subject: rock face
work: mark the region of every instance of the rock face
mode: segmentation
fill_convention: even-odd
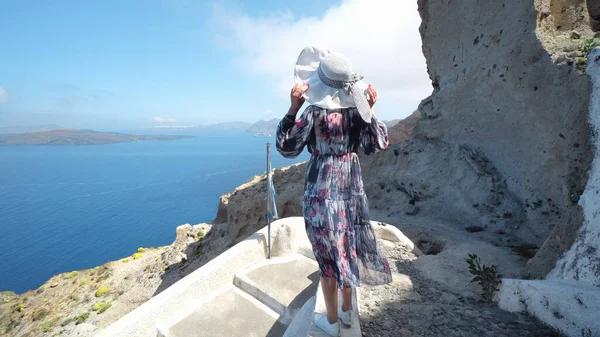
[[[232,245],[238,242],[266,225],[266,176],[262,175],[254,178],[254,180],[221,197],[216,218],[213,223],[222,223],[222,235],[227,235]],[[292,166],[274,170],[273,180],[277,195],[276,199],[278,214],[280,218],[292,216],[301,216],[302,210],[300,203],[304,187],[304,174],[306,170],[306,164],[297,164]]]
[[[390,218],[396,218],[407,212],[412,210],[412,205],[418,205],[420,209],[419,213],[431,219],[436,219],[463,229],[473,226],[480,226],[491,231],[504,231],[506,227],[519,225],[524,217],[524,213],[518,202],[507,189],[502,177],[493,165],[483,153],[466,147],[437,140],[421,139],[410,139],[404,143],[390,146],[387,151],[371,157],[361,156],[362,167],[365,178],[365,188],[373,212],[381,212]]]
[[[600,31],[600,2],[599,2],[595,0],[587,0],[587,4],[588,10],[589,13],[591,18],[590,23],[592,29],[596,32]]]
[[[410,138],[412,134],[414,129],[421,117],[420,111],[416,110],[410,116],[388,128],[388,132],[389,140],[390,144],[398,144],[403,142]]]
[[[592,81],[593,89],[590,102],[590,122],[594,130],[595,140],[594,158],[588,183],[580,201],[584,215],[584,222],[575,242],[557,264],[556,268],[548,275],[548,279],[574,280],[589,285],[600,287],[600,220],[598,210],[600,202],[600,140],[597,136],[600,132],[600,48],[596,48],[588,56],[587,72]]]
[[[587,122],[589,95],[589,81],[568,65],[556,65],[544,45],[555,43],[581,24],[577,19],[581,16],[588,18],[582,1],[507,1],[485,2],[473,0],[463,1],[419,0],[419,11],[423,20],[420,30],[429,73],[434,89],[433,95],[423,101],[419,109],[424,117],[415,130],[415,137],[435,138],[453,144],[458,144],[483,153],[494,167],[523,215],[520,223],[506,229],[525,241],[542,246],[536,258],[530,261],[529,277],[543,277],[550,271],[559,255],[571,246],[581,222],[581,211],[577,203],[585,185],[591,160],[590,132]],[[554,30],[544,25],[552,17]],[[581,30],[584,38],[589,31]]]

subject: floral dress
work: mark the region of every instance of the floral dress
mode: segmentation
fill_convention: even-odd
[[[299,155],[306,145],[312,155],[307,168],[303,201],[303,216],[305,220],[306,230],[319,266],[321,277],[332,277],[336,279],[339,287],[358,287],[362,283],[373,286],[389,283],[392,279],[388,261],[381,255],[370,221],[367,197],[364,190],[361,169],[357,152],[361,147],[366,155],[387,149],[388,144],[387,127],[373,116],[370,124],[364,122],[356,108],[329,110],[310,105],[297,120],[287,114],[278,124],[276,148],[284,157],[293,158]]]

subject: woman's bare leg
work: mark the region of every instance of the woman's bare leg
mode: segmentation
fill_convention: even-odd
[[[338,322],[337,308],[338,304],[337,287],[337,282],[335,278],[327,278],[321,277],[321,286],[327,311],[328,322],[331,324]]]
[[[347,311],[352,309],[352,288],[347,288],[345,287],[341,289],[342,299],[342,309],[343,311]]]

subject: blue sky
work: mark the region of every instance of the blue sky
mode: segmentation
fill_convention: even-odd
[[[202,1],[180,0],[124,1],[57,1],[6,1],[0,13],[1,54],[0,71],[0,125],[57,124],[65,127],[108,128],[140,128],[158,125],[192,125],[239,120],[248,122],[284,115],[288,105],[287,93],[293,82],[292,74],[295,60],[303,45],[315,43],[345,52],[356,64],[361,65],[366,79],[382,94],[376,112],[383,119],[402,118],[409,114],[431,91],[420,49],[416,5],[394,9],[405,15],[404,24],[376,25],[394,2],[353,0],[343,1],[315,0],[293,1]],[[344,30],[357,31],[365,37],[353,42],[342,35]],[[409,56],[412,66],[402,68],[396,60]],[[363,26],[355,25],[356,16],[364,16]],[[369,38],[375,32],[379,37]]]

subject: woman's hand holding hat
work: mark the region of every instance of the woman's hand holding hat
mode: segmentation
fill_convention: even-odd
[[[371,85],[369,85],[367,89],[368,96],[369,96],[367,100],[371,108],[373,107],[377,100],[377,92],[373,89]]]
[[[295,110],[296,112],[301,108],[305,101],[305,99],[303,95],[308,89],[309,88],[308,84],[304,83],[297,83],[292,89],[290,94],[291,104],[291,109]]]
[[[368,96],[367,100],[371,108],[371,112],[372,116],[376,117],[375,111],[374,111],[373,107],[377,100],[377,92],[373,89],[371,85],[369,85],[367,89]]]

